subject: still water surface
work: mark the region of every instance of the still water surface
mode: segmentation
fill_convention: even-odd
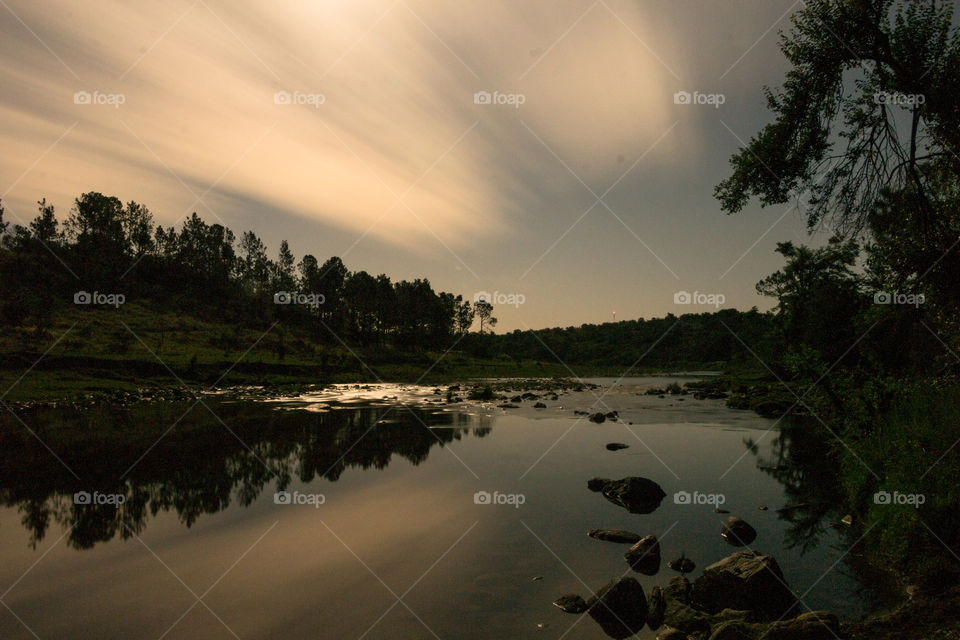
[[[797,468],[797,460],[815,461],[820,452],[804,450],[802,431],[747,412],[727,409],[722,401],[640,395],[648,387],[665,385],[674,378],[650,377],[598,382],[599,390],[567,393],[536,411],[529,400],[518,409],[498,409],[495,403],[443,404],[431,388],[389,385],[339,387],[308,397],[242,402],[179,403],[97,411],[81,415],[46,412],[24,417],[54,452],[50,452],[14,422],[4,423],[0,494],[0,639],[238,639],[386,638],[606,638],[590,617],[565,615],[550,603],[569,591],[587,596],[615,576],[634,575],[647,591],[677,575],[665,563],[685,552],[701,569],[735,551],[718,534],[724,518],[711,504],[677,504],[673,494],[723,495],[723,508],[748,520],[760,533],[752,548],[775,555],[789,583],[808,606],[855,618],[863,613],[863,599],[845,553],[843,532],[831,525],[843,515],[830,508],[830,476]],[[586,489],[589,477],[619,478],[634,475],[655,479],[668,495],[653,514],[634,515]],[[622,557],[627,546],[591,539],[585,534],[593,528],[620,528],[660,537],[664,563],[655,577],[631,572]],[[573,414],[591,407],[601,393],[605,405],[620,412],[620,421],[596,425]],[[77,491],[123,494],[123,506],[73,504]],[[607,451],[609,442],[627,443],[628,450]],[[799,503],[807,505],[784,515],[777,509]],[[505,504],[484,504],[484,491]]]

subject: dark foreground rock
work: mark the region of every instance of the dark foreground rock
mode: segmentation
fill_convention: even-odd
[[[593,529],[588,534],[590,537],[601,540],[620,543],[627,543],[632,544],[637,542],[641,539],[640,535],[630,531],[615,529]]]
[[[625,449],[630,446],[623,443],[609,443],[606,445],[606,449],[611,451],[615,451]]]
[[[627,638],[636,634],[642,629],[647,617],[647,602],[641,585],[633,578],[627,577],[612,580],[600,589],[588,603],[588,613],[601,627],[608,636],[618,639]]]
[[[691,560],[682,555],[680,558],[668,562],[668,567],[676,571],[683,573],[691,573],[696,567],[695,563]]]
[[[835,615],[826,611],[815,611],[800,615],[795,618],[771,623],[750,623],[742,621],[731,621],[718,624],[713,628],[708,640],[780,640],[834,640],[839,637],[839,624]]]
[[[589,421],[599,424],[605,422],[606,418],[605,414],[599,412],[589,415]]]
[[[796,598],[786,585],[782,571],[773,557],[752,551],[740,551],[706,568],[701,576],[692,582],[690,592],[690,603],[709,613],[717,613],[725,609],[749,610],[755,612],[760,619],[777,619],[789,611],[796,603]]]
[[[624,555],[627,562],[634,570],[647,575],[654,575],[659,571],[661,559],[660,548],[659,542],[655,536],[649,535],[640,540],[629,549]]]
[[[666,607],[666,599],[661,587],[657,586],[652,588],[647,605],[648,611],[647,624],[651,630],[656,630],[663,625]]]
[[[612,502],[627,509],[630,513],[647,514],[651,513],[659,507],[666,494],[656,482],[642,477],[628,477],[620,480],[607,482],[602,489],[603,496]]]
[[[755,529],[745,521],[740,518],[732,515],[724,524],[721,528],[721,534],[732,546],[743,546],[751,544],[757,538],[757,533]]]

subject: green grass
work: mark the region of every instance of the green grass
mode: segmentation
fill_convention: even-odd
[[[52,325],[43,330],[29,326],[5,330],[0,336],[0,393],[5,401],[69,399],[92,393],[111,394],[143,388],[182,388],[181,380],[192,386],[264,385],[281,386],[379,380],[436,384],[448,381],[496,377],[572,377],[571,370],[559,362],[516,361],[505,355],[482,360],[457,351],[403,353],[392,349],[346,348],[338,344],[323,344],[300,331],[292,331],[282,326],[244,327],[137,304],[128,304],[118,309],[66,308],[56,314]],[[575,365],[572,369],[577,376],[620,376],[624,368]]]

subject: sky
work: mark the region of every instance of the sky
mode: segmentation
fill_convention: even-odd
[[[146,204],[159,224],[178,226],[191,212],[240,232],[253,229],[274,253],[285,238],[296,255],[340,256],[349,268],[404,279],[427,277],[436,289],[472,297],[484,292],[493,298],[499,331],[595,323],[730,308],[771,307],[753,285],[782,264],[774,250],[777,240],[821,244],[824,235],[808,236],[802,209],[793,204],[761,208],[755,202],[734,217],[721,212],[713,187],[729,174],[729,157],[769,120],[761,87],[780,85],[788,66],[778,48],[778,32],[802,3],[785,0],[523,0],[456,3],[431,0],[123,1],[0,0],[0,195],[10,221],[22,224],[36,216],[36,201],[46,197],[64,220],[78,195],[93,190]]]

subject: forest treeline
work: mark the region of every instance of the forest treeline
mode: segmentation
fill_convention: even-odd
[[[6,223],[0,203],[0,322],[6,326],[32,326],[43,332],[66,305],[99,300],[74,300],[80,291],[110,304],[118,294],[125,303],[136,302],[243,326],[260,327],[279,320],[284,329],[307,335],[318,344],[392,349],[398,351],[456,349],[476,357],[609,366],[639,364],[644,368],[720,363],[749,356],[734,335],[753,341],[769,331],[770,317],[755,310],[744,313],[735,310],[574,327],[493,334],[495,308],[487,301],[465,299],[463,295],[435,291],[427,278],[393,282],[388,275],[349,270],[338,256],[321,261],[309,254],[297,260],[284,240],[273,258],[257,234],[249,230],[238,238],[221,224],[208,224],[195,212],[178,228],[156,225],[148,207],[91,191],[76,199],[67,219],[59,221],[52,205],[40,200],[36,217],[25,226]]]
[[[250,230],[238,238],[225,225],[209,224],[194,212],[178,229],[156,225],[148,207],[132,201],[124,205],[119,199],[90,191],[77,198],[66,221],[59,222],[52,205],[40,200],[38,214],[27,226],[5,222],[0,204],[0,322],[9,327],[28,324],[42,329],[50,325],[58,309],[73,303],[76,294],[122,295],[124,301],[160,304],[168,308],[247,326],[257,326],[279,320],[288,328],[300,328],[321,343],[343,342],[363,346],[388,344],[399,349],[446,348],[470,329],[477,314],[489,316],[490,305],[472,303],[459,295],[435,291],[426,278],[393,282],[387,275],[349,270],[337,256],[321,262],[311,254],[296,260],[285,240],[272,258],[262,240]]]

